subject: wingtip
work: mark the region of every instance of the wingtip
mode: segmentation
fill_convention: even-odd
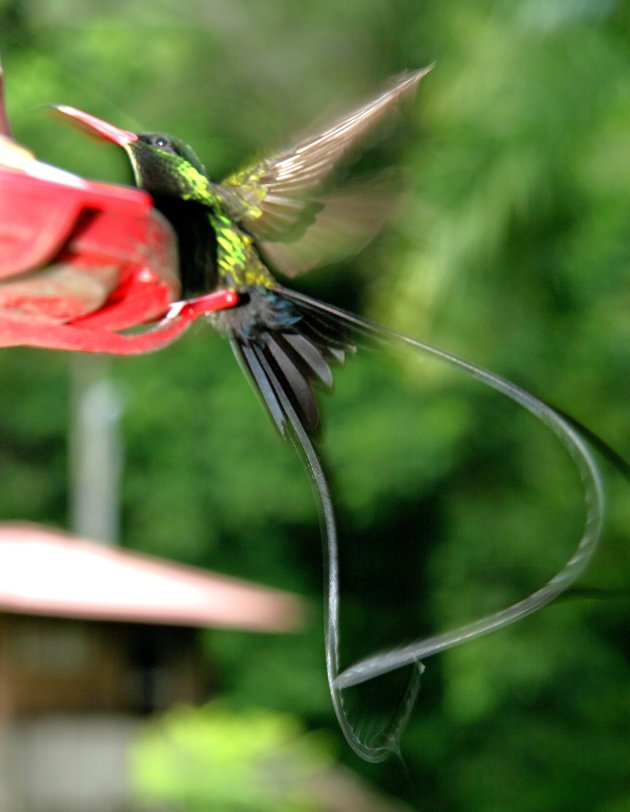
[[[436,63],[434,62],[418,70],[412,71],[408,70],[396,77],[390,91],[390,95],[393,91],[395,98],[400,98],[415,90],[420,82],[428,73],[432,71]]]
[[[407,71],[400,76],[397,82],[404,87],[411,87],[417,85],[426,75],[432,71],[436,64],[435,61],[428,65],[415,71]]]

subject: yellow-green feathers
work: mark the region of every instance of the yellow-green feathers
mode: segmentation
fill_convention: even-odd
[[[270,288],[274,286],[275,282],[272,276],[262,262],[254,245],[252,238],[238,228],[228,216],[220,212],[212,212],[209,216],[210,222],[215,231],[217,244],[217,263],[219,275],[225,284],[234,285],[259,285]]]

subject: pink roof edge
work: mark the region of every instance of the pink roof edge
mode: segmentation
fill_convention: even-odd
[[[255,631],[289,631],[303,624],[304,602],[296,595],[148,555],[79,538],[58,530],[34,524],[20,523],[0,524],[0,612],[99,620],[208,627],[225,627]]]

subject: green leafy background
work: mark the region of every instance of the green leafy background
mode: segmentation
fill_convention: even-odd
[[[11,118],[16,136],[46,160],[96,179],[130,182],[124,158],[115,149],[95,144],[41,114],[40,106],[54,101],[75,105],[128,128],[171,131],[195,146],[216,179],[344,110],[402,71],[437,61],[380,157],[402,168],[407,188],[392,224],[360,255],[299,281],[301,288],[490,367],[578,417],[627,456],[630,390],[630,11],[622,0],[357,0],[308,2],[223,0],[84,3],[79,0],[1,0],[0,30]],[[579,481],[551,435],[505,400],[432,362],[366,352],[338,371],[334,397],[324,397],[323,453],[334,484],[342,548],[345,661],[473,618],[517,599],[547,580],[570,554],[584,521]],[[280,442],[221,339],[200,325],[176,345],[154,356],[114,361],[113,373],[124,398],[125,469],[122,498],[122,544],[300,592],[312,600],[312,621],[305,632],[285,638],[212,631],[205,636],[217,691],[236,709],[255,705],[301,717],[304,727],[339,736],[325,686],[321,623],[321,560],[317,519],[309,486],[291,449]],[[575,593],[517,626],[428,661],[419,704],[403,742],[404,764],[362,765],[340,741],[337,756],[381,788],[420,809],[475,812],[615,811],[630,810],[629,499],[620,479],[611,473],[609,523],[598,560]],[[14,348],[0,353],[0,516],[67,524],[67,435],[70,356]],[[396,706],[395,680],[353,692],[356,719],[365,729]]]

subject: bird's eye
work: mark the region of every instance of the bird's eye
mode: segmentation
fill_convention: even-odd
[[[169,144],[168,140],[164,137],[162,136],[158,136],[154,141],[155,146],[162,148],[166,148],[170,145]]]

